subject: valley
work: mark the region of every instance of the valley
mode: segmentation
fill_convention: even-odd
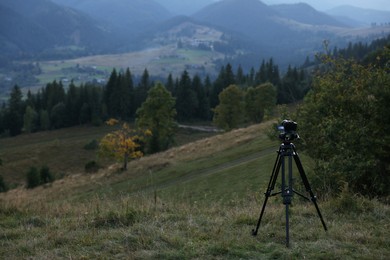
[[[390,248],[389,141],[390,57],[390,11],[341,6],[328,11],[317,10],[308,4],[277,4],[273,1],[245,0],[2,0],[0,4],[0,184],[0,259],[390,259]],[[292,188],[284,188],[280,173],[272,193],[267,190],[280,143],[294,142],[328,229],[324,231],[313,204],[299,195],[307,195],[296,165],[292,164]],[[252,235],[266,194],[271,194],[257,237]],[[290,216],[290,247],[286,247],[286,208]],[[298,120],[299,130],[295,132],[297,124],[279,125],[282,119]]]

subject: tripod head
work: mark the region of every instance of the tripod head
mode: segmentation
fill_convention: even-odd
[[[285,119],[285,121],[284,119],[279,127],[278,125],[278,129],[280,132],[279,137],[283,142],[284,143],[292,143],[290,142],[294,140],[300,138],[296,131],[297,129],[297,123],[291,120],[289,120]]]

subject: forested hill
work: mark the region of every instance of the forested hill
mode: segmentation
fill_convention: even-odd
[[[299,3],[295,4],[285,4],[275,5],[269,6],[273,9],[286,18],[294,20],[301,23],[313,25],[326,25],[339,27],[343,27],[347,26],[333,17],[327,14],[318,11],[309,5],[304,3]]]
[[[264,44],[271,45],[279,40],[278,46],[283,39],[294,39],[294,32],[287,27],[275,21],[274,17],[278,17],[278,13],[268,6],[261,2],[256,0],[228,0],[217,2],[201,10],[193,15],[194,18],[226,29],[230,31],[238,32],[251,40]]]
[[[82,48],[101,50],[109,48],[106,40],[113,36],[103,28],[100,23],[87,15],[70,8],[61,7],[47,0],[36,0],[32,1],[16,0],[2,0],[0,4],[1,15],[0,34],[2,41],[0,53],[19,53],[30,54],[52,49],[56,46],[78,46]]]
[[[0,52],[6,55],[21,58],[29,57],[54,59],[59,58],[90,55],[96,53],[114,53],[137,50],[156,46],[155,42],[151,41],[156,35],[160,25],[166,21],[174,17],[175,13],[153,0],[144,1],[140,0],[102,0],[98,1],[88,0],[73,1],[59,0],[38,0],[32,1],[14,0],[5,0],[0,3],[1,19],[0,41],[2,46]],[[207,6],[191,16],[193,23],[197,23],[222,32],[224,36],[224,42],[228,47],[224,49],[224,54],[231,56],[238,52],[254,54],[266,59],[273,57],[278,60],[285,56],[295,61],[303,56],[299,53],[313,53],[321,47],[321,41],[325,38],[332,38],[344,43],[342,37],[338,35],[339,30],[328,29],[332,27],[347,29],[343,24],[305,4],[269,6],[258,0],[223,0]],[[176,18],[176,24],[172,24],[172,28],[179,26],[181,22]],[[189,31],[183,33],[195,35]],[[325,26],[320,28],[316,25]]]
[[[87,14],[96,20],[100,20],[112,27],[113,30],[129,41],[133,40],[134,41],[142,31],[155,25],[173,16],[170,12],[162,6],[153,0],[143,1],[145,0],[102,0],[98,1],[92,0],[79,0],[75,1],[63,0],[52,0],[53,2],[79,10]]]

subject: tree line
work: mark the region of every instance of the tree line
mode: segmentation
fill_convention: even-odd
[[[115,118],[123,120],[134,120],[136,111],[146,99],[148,92],[155,83],[146,68],[138,81],[134,83],[134,78],[129,68],[124,71],[113,70],[106,85],[103,87],[88,83],[77,86],[72,82],[66,89],[61,82],[53,81],[34,94],[30,90],[24,98],[21,89],[16,85],[12,88],[8,102],[4,103],[0,111],[0,133],[4,135],[15,136],[24,132],[28,133],[85,124],[99,125],[109,118]],[[262,62],[257,71],[253,68],[246,74],[239,65],[235,71],[230,63],[222,67],[213,81],[209,75],[202,79],[197,75],[191,76],[185,69],[180,76],[175,78],[170,73],[163,84],[176,100],[177,121],[212,120],[214,114],[213,109],[219,105],[219,94],[231,85],[235,85],[244,90],[251,87],[255,87],[268,82],[275,86],[277,95],[276,101],[280,104],[290,103],[302,99],[309,88],[309,77],[304,71],[290,66],[282,78],[277,65],[271,59]]]

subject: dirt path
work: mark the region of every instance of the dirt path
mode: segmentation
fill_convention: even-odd
[[[188,129],[204,132],[213,132],[215,133],[222,132],[224,131],[216,127],[210,126],[198,126],[184,125],[178,124],[179,128]]]
[[[197,170],[190,172],[185,175],[163,182],[161,182],[154,186],[153,185],[145,188],[142,188],[133,192],[133,194],[141,192],[146,193],[150,192],[154,190],[160,190],[165,189],[169,187],[183,183],[188,182],[197,178],[215,174],[221,171],[230,169],[241,165],[246,164],[259,159],[261,157],[272,153],[276,153],[277,149],[275,147],[271,147],[264,150],[239,158],[233,160],[229,162],[222,163],[208,168]]]

